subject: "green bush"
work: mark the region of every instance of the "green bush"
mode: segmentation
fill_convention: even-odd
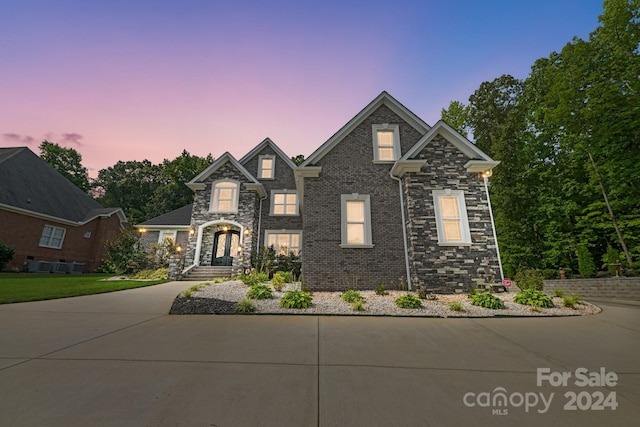
[[[522,290],[526,290],[530,289],[542,291],[544,287],[544,276],[539,270],[529,269],[527,270],[522,270],[517,273],[514,279],[518,287]]]
[[[291,272],[285,271],[276,271],[278,272],[274,273],[273,278],[277,277],[283,281],[283,283],[292,283],[293,279]]]
[[[448,307],[450,310],[458,312],[462,312],[465,311],[461,302],[459,301],[451,301],[453,302],[449,302]]]
[[[581,304],[581,301],[579,297],[575,295],[571,295],[573,296],[565,296],[563,299],[563,304],[565,307],[575,309],[577,304]]]
[[[417,296],[408,293],[403,295],[402,295],[395,300],[395,304],[399,307],[405,309],[416,309],[422,307],[422,303],[421,299]]]
[[[592,256],[590,252],[585,243],[577,244],[578,260],[578,268],[581,275],[586,278],[591,278],[595,277],[596,273],[596,267]]]
[[[15,250],[7,245],[1,241],[0,242],[0,271],[2,271],[5,267],[13,258],[15,254]]]
[[[352,307],[354,311],[363,312],[367,310],[363,300],[357,300],[352,303]]]
[[[357,291],[353,290],[347,290],[341,295],[341,299],[346,302],[348,303],[352,303],[356,301],[363,301],[364,297]]]
[[[253,303],[249,300],[247,299],[243,299],[236,304],[236,308],[238,312],[243,313],[250,313],[255,311],[255,307]]]
[[[242,282],[248,286],[251,286],[262,283],[265,283],[269,281],[267,273],[258,273],[254,271],[249,274],[250,275],[241,274],[239,277]]]
[[[544,292],[532,289],[528,289],[519,293],[514,297],[514,301],[520,304],[543,308],[549,308],[554,307],[552,299],[544,293]]]
[[[281,291],[285,282],[283,276],[276,273],[271,280],[272,285],[276,291]]]
[[[285,308],[307,308],[311,306],[312,302],[311,295],[307,292],[300,290],[293,290],[285,293],[280,301],[280,305]]]
[[[272,299],[273,297],[272,291],[270,287],[262,283],[258,283],[250,287],[249,291],[247,293],[247,297],[251,299]]]
[[[489,292],[483,292],[481,293],[477,293],[471,296],[470,297],[472,304],[478,306],[491,309],[504,309],[504,302],[499,298]]]
[[[380,283],[378,286],[378,287],[375,292],[377,295],[384,296],[389,294],[389,292],[385,290],[385,285],[384,283]]]

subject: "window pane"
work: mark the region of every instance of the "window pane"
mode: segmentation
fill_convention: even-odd
[[[460,220],[443,220],[443,224],[444,236],[446,241],[461,241],[462,239],[460,224]]]
[[[268,237],[268,246],[270,247],[272,246],[277,247],[277,235],[275,234],[269,234]]]
[[[356,200],[352,201],[346,201],[347,215],[347,222],[350,223],[355,222],[364,223],[365,210],[364,201],[360,200]]]
[[[296,213],[296,208],[295,204],[287,204],[286,209],[286,214],[291,215],[295,215]]]
[[[229,200],[231,199],[232,191],[231,189],[225,188],[221,188],[219,192],[219,197],[220,199]]]
[[[218,239],[215,258],[216,257],[217,258],[223,257],[225,252],[226,241],[227,235],[225,234],[220,234],[219,236],[218,234]]]
[[[228,211],[232,210],[231,207],[231,201],[227,200],[220,200],[218,206],[218,210],[223,211]]]
[[[287,194],[286,197],[286,203],[289,204],[296,204],[296,200],[297,196],[296,194]]]
[[[285,200],[284,194],[275,194],[274,197],[274,204],[280,204],[280,205],[284,204]]]
[[[291,247],[294,248],[299,248],[300,244],[299,235],[297,234],[292,234],[291,237]]]
[[[281,215],[285,213],[284,210],[284,205],[281,204],[279,205],[274,204],[274,214]]]
[[[379,148],[378,151],[378,160],[395,160],[394,152],[393,148]]]
[[[440,197],[441,213],[443,218],[459,218],[458,200],[457,197],[452,197],[447,196],[443,197]]]
[[[261,178],[272,178],[273,176],[272,172],[273,170],[273,159],[268,158],[264,158],[262,159],[261,170]]]
[[[393,147],[394,143],[393,139],[393,135],[394,135],[392,131],[379,131],[377,132],[378,142],[378,146],[381,147]]]
[[[347,244],[364,244],[364,224],[347,224]]]

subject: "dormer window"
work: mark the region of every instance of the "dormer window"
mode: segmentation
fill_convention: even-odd
[[[239,183],[235,181],[227,180],[218,181],[213,184],[211,202],[211,212],[217,212],[232,213],[237,212],[238,207],[239,187]]]
[[[259,155],[258,176],[259,179],[275,179],[275,156],[271,155],[264,155],[260,156]]]
[[[401,157],[399,133],[399,126],[396,124],[388,124],[376,124],[372,126],[374,159],[374,162],[387,163],[394,162]]]

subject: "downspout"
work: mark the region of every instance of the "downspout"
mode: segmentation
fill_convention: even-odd
[[[486,193],[490,216],[494,239],[496,247],[496,252],[497,254],[499,267],[500,271],[501,281],[504,280],[504,275],[501,260],[498,242],[497,237],[494,220],[488,187],[488,177],[484,177],[484,184]]]
[[[257,231],[256,242],[256,251],[258,252],[260,249],[261,229],[262,209],[262,202],[268,197],[262,197],[264,198],[260,198],[259,209],[259,214]]]
[[[408,248],[408,244],[406,228],[406,224],[404,208],[404,200],[402,182],[400,178],[394,176],[390,171],[389,176],[394,180],[398,181],[399,187],[400,198],[403,238],[405,257],[405,261],[407,280],[408,290],[412,290],[412,285],[410,271],[410,266]]]

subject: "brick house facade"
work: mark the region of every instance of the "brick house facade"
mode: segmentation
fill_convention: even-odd
[[[499,162],[494,161],[441,120],[432,128],[384,91],[297,167],[271,140],[266,139],[238,162],[227,152],[187,185],[195,191],[185,258],[187,269],[214,263],[225,255],[231,255],[234,273],[249,265],[252,253],[262,247],[300,251],[305,285],[311,290],[342,290],[346,288],[374,289],[382,282],[389,288],[405,286],[410,289],[420,287],[439,292],[464,292],[477,281],[499,279],[501,274],[485,179]],[[234,232],[237,242],[224,250],[220,244],[221,234]]]

